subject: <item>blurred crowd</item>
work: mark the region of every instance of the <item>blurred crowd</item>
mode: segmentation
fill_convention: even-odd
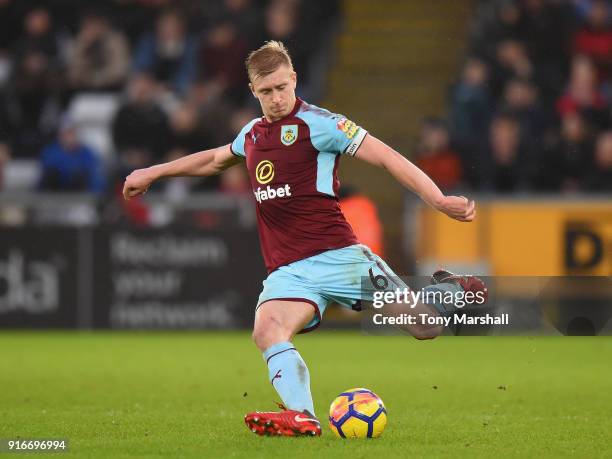
[[[448,118],[428,118],[422,122],[417,163],[447,190],[466,188],[500,193],[531,192],[611,192],[612,185],[612,2],[605,0],[492,0],[479,2],[472,23],[467,55],[457,82],[450,90]]]
[[[248,53],[270,39],[282,40],[291,52],[300,80],[298,95],[316,103],[323,93],[331,41],[340,19],[339,0],[110,0],[102,1],[56,0],[52,1],[0,0],[0,190],[36,189],[54,191],[90,191],[98,194],[116,193],[125,175],[134,169],[169,160],[197,151],[229,143],[242,126],[259,114],[259,106],[248,90],[244,61]],[[163,184],[164,191],[181,196],[192,189],[213,190],[242,193],[249,189],[243,168],[233,168],[227,175],[199,180],[172,180]]]

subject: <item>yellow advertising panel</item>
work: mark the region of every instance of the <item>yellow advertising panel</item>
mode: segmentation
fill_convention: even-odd
[[[477,219],[471,223],[460,223],[428,208],[421,208],[419,212],[419,233],[417,239],[417,252],[420,259],[433,259],[441,263],[471,263],[486,262],[491,268],[491,275],[553,276],[566,275],[612,275],[612,199],[610,202],[510,201],[486,201],[479,204]]]

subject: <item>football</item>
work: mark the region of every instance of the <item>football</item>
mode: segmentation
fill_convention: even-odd
[[[331,404],[329,415],[329,424],[331,429],[335,435],[341,438],[378,438],[383,432],[387,423],[387,414],[386,409],[381,399],[373,392],[364,388],[353,388],[343,392],[336,397]]]

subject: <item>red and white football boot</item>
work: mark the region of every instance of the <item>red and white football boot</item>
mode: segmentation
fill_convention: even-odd
[[[466,292],[473,292],[474,294],[481,292],[484,299],[483,303],[486,303],[488,298],[488,289],[482,280],[478,277],[471,275],[458,275],[446,270],[437,270],[431,277],[431,284],[448,283],[454,283],[458,285]]]
[[[312,415],[307,411],[301,412],[299,411],[286,409],[283,404],[278,404],[282,411],[278,412],[255,412],[246,414],[244,419],[247,426],[253,433],[263,436],[321,436],[321,431],[320,422]]]

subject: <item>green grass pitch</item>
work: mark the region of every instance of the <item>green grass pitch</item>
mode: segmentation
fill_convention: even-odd
[[[323,457],[346,458],[395,457],[612,457],[612,338],[525,337],[444,337],[423,343],[404,336],[376,337],[346,332],[320,331],[296,338],[295,343],[309,365],[317,414],[325,421],[323,438],[260,438],[247,430],[242,417],[249,410],[271,410],[278,397],[267,380],[266,366],[247,333],[2,332],[0,336],[0,438],[68,438],[72,457],[191,457],[282,458]],[[328,404],[340,391],[359,385],[376,391],[387,405],[389,422],[382,437],[374,440],[341,440],[333,436],[326,423]]]

